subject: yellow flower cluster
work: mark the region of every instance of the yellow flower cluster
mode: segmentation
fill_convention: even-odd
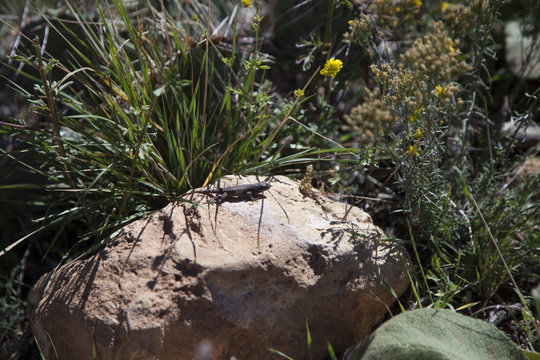
[[[383,64],[379,67],[373,64],[372,69],[376,79],[385,91],[386,95],[385,101],[401,106],[405,105],[410,111],[409,119],[411,123],[417,120],[419,114],[415,110],[427,107],[436,96],[438,106],[450,106],[452,97],[459,88],[451,82],[460,75],[471,70],[470,66],[460,59],[461,53],[457,46],[457,41],[453,40],[444,29],[443,23],[438,22],[430,26],[430,31],[416,40],[413,44],[400,58],[401,62],[397,65],[392,62]]]
[[[251,7],[252,5],[252,1],[250,0],[241,0],[243,6],[246,7]]]
[[[444,2],[441,5],[441,12],[448,29],[453,36],[462,37],[472,31],[476,23],[475,18],[475,11],[471,10],[474,3],[470,3],[468,6],[461,4],[448,3]]]
[[[331,77],[335,77],[343,67],[343,64],[341,60],[333,58],[331,58],[325,63],[324,67],[320,72],[321,75]]]
[[[453,74],[458,73],[463,73],[471,70],[470,66],[460,59],[461,52],[457,49],[458,41],[450,38],[444,27],[443,22],[437,22],[430,26],[430,31],[416,40],[411,48],[406,51],[401,57],[400,60],[411,68],[418,70],[433,79],[450,80]]]
[[[413,0],[409,2],[413,4],[411,4],[414,12],[418,12],[422,4],[421,0]],[[401,6],[396,6],[396,11],[399,12],[407,11],[411,8],[408,9]],[[405,4],[408,5],[406,0]]]
[[[418,148],[418,144],[414,144],[416,145],[409,145],[409,150],[407,150],[407,152],[411,157],[418,156],[419,154]]]
[[[371,19],[365,14],[361,14],[359,17],[348,21],[348,31],[343,34],[343,42],[348,43],[348,44],[352,43],[368,48],[370,44],[374,41],[373,36],[371,30]]]
[[[398,1],[392,0],[375,0],[369,7],[370,13],[377,14],[376,20],[377,26],[387,30],[389,30],[405,23],[412,23],[414,20],[414,15],[418,14],[422,5],[422,0],[402,0]]]

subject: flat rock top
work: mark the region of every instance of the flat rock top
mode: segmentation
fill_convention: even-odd
[[[310,244],[326,248],[333,248],[335,252],[350,252],[352,246],[359,245],[360,240],[355,244],[343,239],[351,237],[353,232],[378,238],[383,234],[373,223],[369,215],[358,208],[333,201],[313,189],[313,197],[306,197],[300,193],[298,183],[279,175],[270,180],[271,188],[262,194],[266,198],[250,200],[214,202],[205,194],[196,193],[191,200],[201,205],[185,208],[177,205],[171,205],[160,212],[159,218],[165,222],[168,216],[172,221],[171,234],[175,239],[174,246],[175,256],[192,260],[204,266],[212,266],[216,260],[221,265],[239,266],[238,258],[259,258],[263,263],[265,258],[287,258],[291,252],[291,248],[304,247]],[[258,179],[252,176],[221,181],[221,187],[243,184],[256,183]],[[178,213],[186,212],[185,217],[191,223],[186,232],[185,226],[174,226],[185,219],[183,214],[177,219]],[[137,228],[131,234],[136,234]]]

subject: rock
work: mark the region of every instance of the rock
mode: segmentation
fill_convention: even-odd
[[[54,275],[46,274],[34,285],[29,297],[31,325],[35,336],[46,358],[72,359],[90,358],[94,347],[99,359],[227,359],[281,359],[267,349],[273,348],[295,358],[307,358],[306,319],[313,339],[313,357],[317,360],[326,356],[327,339],[338,352],[361,340],[381,319],[394,299],[389,286],[399,295],[409,286],[403,265],[408,258],[403,249],[392,242],[383,241],[382,231],[373,224],[369,215],[357,208],[332,200],[315,190],[307,197],[300,194],[298,182],[277,175],[270,180],[271,188],[253,200],[230,198],[212,205],[208,194],[192,194],[185,196],[192,201],[172,204],[145,219],[132,223],[102,251],[86,260],[74,262],[59,269]],[[254,177],[236,177],[221,186],[258,182]]]
[[[532,24],[521,23],[517,20],[514,20],[505,22],[505,53],[506,61],[511,71],[520,78],[531,80],[540,79],[540,40],[537,35],[533,35]]]

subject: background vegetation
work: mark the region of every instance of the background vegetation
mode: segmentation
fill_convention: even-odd
[[[7,1],[0,5],[2,42],[0,130],[1,142],[0,207],[0,354],[5,358],[38,358],[25,317],[25,299],[31,285],[44,272],[97,250],[127,224],[181,198],[187,190],[208,184],[227,174],[285,175],[311,179],[313,184],[367,210],[393,241],[404,242],[416,262],[408,271],[413,287],[398,301],[393,313],[426,306],[456,309],[465,314],[493,322],[524,349],[539,351],[538,315],[532,310],[531,291],[538,283],[540,268],[538,138],[533,137],[540,113],[538,104],[540,5],[533,0],[496,1],[387,1],[309,0],[292,4],[288,1],[183,1],[35,2]],[[510,34],[511,24],[517,24],[518,35]]]

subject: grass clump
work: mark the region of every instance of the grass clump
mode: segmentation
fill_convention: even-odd
[[[39,85],[33,93],[18,87],[32,105],[34,110],[51,117],[44,129],[34,129],[20,123],[4,127],[4,133],[24,138],[39,159],[40,167],[32,169],[49,180],[46,188],[65,195],[59,207],[72,203],[76,205],[50,212],[49,222],[57,217],[66,219],[66,210],[71,220],[84,217],[90,226],[102,233],[110,233],[132,220],[131,216],[140,217],[169,201],[176,199],[188,189],[208,183],[226,173],[240,173],[256,160],[264,147],[270,121],[280,115],[272,105],[271,87],[263,80],[268,58],[259,51],[257,43],[242,47],[236,43],[235,26],[240,9],[238,5],[232,6],[221,31],[231,34],[232,43],[220,44],[210,17],[205,25],[195,14],[202,9],[186,7],[176,19],[164,9],[149,8],[149,18],[132,18],[120,1],[113,1],[111,5],[98,6],[97,21],[76,10],[76,4],[71,4],[71,12],[84,36],[80,37],[60,19],[50,19],[50,26],[65,38],[71,55],[62,63],[45,52],[38,37],[32,43],[35,56],[15,58],[37,72]],[[253,16],[252,26],[255,31],[260,21],[254,8],[249,8]],[[219,10],[209,6],[207,12],[213,13]]]

